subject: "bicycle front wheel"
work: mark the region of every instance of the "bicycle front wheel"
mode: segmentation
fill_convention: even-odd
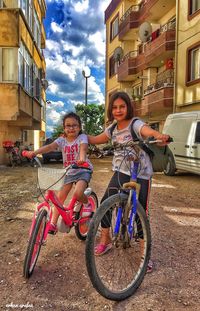
[[[47,212],[45,209],[41,209],[38,214],[37,217],[36,222],[31,235],[29,241],[25,258],[24,263],[24,265],[23,274],[25,278],[29,278],[32,274],[36,264],[40,251],[43,242],[43,238],[46,226],[47,218]]]
[[[98,207],[98,200],[97,195],[93,192],[89,195],[88,200],[92,206],[92,213],[90,217],[83,218],[79,221],[75,227],[75,232],[78,239],[82,240],[86,240],[87,235],[88,233],[89,227],[91,220],[91,219],[96,211]]]
[[[108,299],[119,301],[125,299],[134,293],[141,283],[145,275],[150,257],[151,243],[151,236],[149,223],[144,210],[142,206],[138,203],[136,216],[132,223],[133,227],[133,231],[132,235],[129,235],[128,226],[128,221],[123,218],[125,214],[125,207],[128,201],[128,195],[124,194],[116,194],[104,201],[99,208],[91,221],[86,243],[86,265],[90,279],[95,289],[103,296]],[[101,222],[106,223],[106,218],[110,225],[110,232],[112,240],[112,247],[106,254],[99,256],[95,255],[95,249],[98,244],[101,233]],[[119,208],[123,209],[120,221],[118,215]],[[118,234],[116,231],[117,221],[118,223]]]

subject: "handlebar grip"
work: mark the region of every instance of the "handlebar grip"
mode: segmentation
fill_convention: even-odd
[[[28,151],[27,150],[23,150],[22,152],[22,156],[24,157],[28,157],[27,156]]]
[[[82,168],[89,170],[90,170],[89,164],[86,162],[85,162],[82,164],[73,163],[71,167],[75,169]]]

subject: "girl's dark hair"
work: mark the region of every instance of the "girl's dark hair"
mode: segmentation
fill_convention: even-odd
[[[130,99],[129,95],[126,92],[120,91],[117,92],[110,96],[110,98],[108,107],[107,112],[108,121],[113,121],[114,119],[112,114],[113,106],[114,101],[119,98],[123,100],[126,103],[127,107],[127,113],[126,118],[127,120],[133,118],[134,114],[133,106]]]
[[[75,113],[74,112],[70,112],[66,114],[63,116],[63,128],[65,128],[65,120],[69,118],[73,118],[78,122],[80,129],[79,136],[82,132],[82,125],[80,117]]]

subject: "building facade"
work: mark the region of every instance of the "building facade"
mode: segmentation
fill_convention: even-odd
[[[0,0],[0,163],[6,163],[6,156],[1,143],[6,140],[10,140],[14,141],[19,140],[26,144],[32,143],[37,149],[45,138],[45,132],[46,124],[45,119],[46,111],[45,83],[44,83],[46,67],[43,53],[46,37],[43,22],[46,12],[46,5],[44,0]]]
[[[136,117],[140,117],[156,129],[162,130],[164,122],[168,114],[173,112],[199,110],[200,108],[200,90],[199,86],[200,72],[200,45],[199,41],[200,19],[200,0],[188,0],[184,1],[172,0],[112,0],[105,12],[106,36],[106,107],[108,104],[110,95],[119,90],[124,90],[129,94],[132,100]]]

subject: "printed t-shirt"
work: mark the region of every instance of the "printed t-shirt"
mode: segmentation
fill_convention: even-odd
[[[55,140],[59,147],[62,152],[63,159],[63,163],[64,167],[66,167],[74,163],[78,160],[79,160],[80,148],[81,143],[88,144],[88,139],[86,135],[85,134],[81,134],[72,142],[67,141],[67,138],[63,137],[60,137]],[[77,173],[83,169],[70,169],[67,171],[67,175],[71,175],[75,173],[76,172]],[[92,165],[88,158],[86,158],[86,162],[88,163],[90,168],[93,169]]]
[[[132,120],[131,119],[129,125],[125,128],[121,130],[117,130],[117,126],[115,127],[111,138],[110,128],[113,126],[111,125],[107,128],[106,128],[104,133],[106,134],[108,138],[112,139],[112,144],[118,143],[119,144],[126,143],[133,140],[132,139],[131,131],[130,129]],[[151,161],[148,155],[144,150],[140,149],[139,156],[140,160],[140,164],[138,172],[138,177],[144,179],[150,179],[153,174],[153,171]],[[114,155],[112,163],[112,167],[113,171],[119,171],[125,174],[130,175],[130,162],[124,159],[124,149],[122,150],[117,149],[115,150],[114,151]],[[138,137],[138,138],[142,139],[140,132],[141,128],[146,124],[141,120],[136,120],[133,125],[133,129]],[[129,156],[134,155],[134,152],[132,147],[126,147],[126,152]]]

